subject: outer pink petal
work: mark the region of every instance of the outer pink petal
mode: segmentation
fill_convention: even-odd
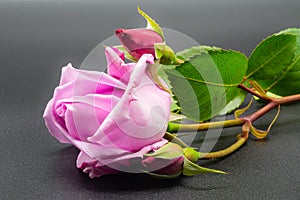
[[[131,73],[134,68],[136,64],[134,63],[129,63],[125,64],[124,61],[124,53],[122,53],[117,49],[113,47],[108,47],[105,49],[105,53],[107,61],[107,70],[108,74],[115,78],[119,79],[126,83],[129,81]]]
[[[61,78],[60,85],[55,89],[53,98],[48,103],[44,112],[44,117],[46,125],[48,128],[50,133],[62,143],[71,143],[71,141],[67,139],[66,135],[71,135],[76,139],[80,138],[84,140],[93,134],[103,120],[111,109],[118,101],[116,97],[121,97],[123,94],[126,87],[123,83],[118,80],[113,78],[107,74],[99,72],[80,70],[74,69],[70,64],[63,68]],[[92,123],[92,121],[97,123],[92,126],[85,126]]]
[[[145,54],[140,59],[131,75],[126,91],[118,103],[97,131],[94,136],[88,138],[88,141],[99,144],[102,146],[115,146],[126,150],[135,152],[143,147],[155,142],[161,140],[166,131],[170,110],[170,95],[156,86],[149,76],[146,69],[147,65],[147,62],[153,63],[153,56],[149,54]]]
[[[151,151],[159,149],[161,146],[165,145],[168,141],[164,139],[153,144],[146,146],[139,151],[135,153],[128,151],[116,148],[107,148],[95,145],[96,144],[87,143],[79,141],[74,142],[75,146],[82,150],[78,156],[77,161],[77,167],[81,169],[86,173],[89,173],[90,178],[101,176],[105,174],[117,173],[118,171],[122,171],[136,173],[140,173],[143,168],[142,161],[143,155]],[[161,166],[163,167],[167,165]]]
[[[99,177],[106,174],[114,174],[119,172],[118,170],[110,168],[110,167],[102,165],[97,159],[90,158],[89,156],[82,151],[81,151],[78,156],[77,159],[77,168],[82,169],[84,173],[88,173],[91,179],[92,178]]]
[[[112,108],[113,104],[119,100],[118,98],[111,95],[102,95],[94,95],[78,96],[71,99],[64,99],[57,102],[60,106],[56,108],[56,114],[57,112],[62,119],[63,117],[64,124],[67,130],[69,135],[75,138],[83,141],[87,141],[87,138],[93,135],[100,125],[108,115]]]
[[[58,140],[62,143],[71,143],[69,139],[69,137],[67,137],[68,133],[65,128],[61,126],[61,125],[57,120],[56,118],[52,113],[53,99],[51,99],[48,103],[46,107],[44,112],[43,117],[45,121],[46,126],[51,134],[52,135]]]
[[[83,96],[89,94],[110,94],[115,93],[119,90],[126,90],[126,85],[118,80],[105,73],[101,72],[82,70],[74,69],[71,64],[66,65],[68,66],[62,68],[62,72],[61,76],[60,85],[55,89],[54,93],[54,97],[55,101],[61,99],[70,98],[74,96]]]

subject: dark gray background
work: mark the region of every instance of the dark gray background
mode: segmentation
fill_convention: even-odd
[[[99,179],[90,180],[86,175],[76,169],[75,163],[78,152],[74,147],[61,144],[48,134],[43,122],[42,115],[45,106],[59,80],[61,67],[71,61],[74,66],[79,66],[87,54],[100,42],[113,34],[114,29],[121,27],[128,28],[144,27],[144,20],[135,12],[138,5],[157,19],[161,26],[179,31],[190,36],[202,44],[212,45],[239,50],[249,55],[258,42],[268,35],[288,27],[300,27],[300,0],[257,0],[245,1],[237,0],[171,1],[123,1],[119,0],[99,1],[15,1],[0,1],[0,160],[0,199],[148,199],[300,199],[299,147],[300,135],[299,104],[283,106],[281,114],[270,135],[266,141],[249,141],[242,149],[230,156],[215,162],[207,162],[205,166],[225,170],[229,175],[201,175],[194,177],[181,177],[172,181],[157,180],[142,174],[122,174],[105,176]],[[265,128],[275,114],[273,112],[258,122],[258,126]],[[252,110],[253,111],[262,105],[256,104]]]

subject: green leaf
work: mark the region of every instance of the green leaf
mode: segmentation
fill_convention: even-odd
[[[171,91],[172,86],[171,88],[170,81],[168,79],[168,78],[165,72],[166,69],[170,69],[174,67],[175,66],[161,65],[158,68],[158,75],[164,82],[168,87]],[[170,111],[172,112],[180,110],[180,108],[177,103],[177,101],[174,97],[174,95],[172,95],[172,99]]]
[[[291,34],[275,34],[262,41],[255,49],[252,53],[249,59],[249,64],[247,73],[247,77],[255,78],[255,80],[260,79],[264,80],[265,79],[273,79],[274,75],[280,74],[282,70],[286,68],[291,62],[295,55],[296,40],[296,36]]]
[[[249,66],[247,74],[247,78],[254,80],[265,90],[280,96],[285,96],[300,93],[300,29],[294,28],[290,29],[284,30],[279,33],[273,35],[262,41],[256,48],[253,52],[249,59]]]
[[[153,81],[159,85],[161,89],[165,90],[166,92],[171,93],[171,91],[161,82],[161,78],[159,78],[159,66],[158,59],[157,61],[156,59],[154,64],[149,64],[149,65],[147,69]]]
[[[147,156],[151,156],[157,158],[167,159],[171,159],[179,157],[183,155],[183,149],[177,144],[170,142],[163,146],[153,153],[147,154],[144,155]]]
[[[216,50],[220,49],[215,47],[201,46],[195,46],[190,48],[189,48],[176,53],[176,55],[180,58],[184,60],[188,60],[193,57],[202,53],[206,53],[207,51],[207,50],[215,48]]]
[[[176,99],[175,101],[173,94],[172,96],[172,100],[171,104],[170,109],[171,112],[178,111],[180,111],[181,108],[178,106],[178,103]]]
[[[232,50],[225,50],[214,47],[201,46],[191,48],[191,58],[187,50],[179,53],[178,55],[187,60],[182,64],[170,69],[165,70],[171,83],[172,91],[175,95],[180,105],[182,114],[196,121],[203,121],[211,118],[217,115],[222,111],[225,112],[234,109],[240,105],[246,94],[240,90],[237,86],[242,81],[247,69],[247,57],[240,53]]]
[[[268,84],[268,88],[266,90],[281,96],[286,96],[300,93],[300,55],[298,55],[293,61],[288,68],[283,71],[282,74],[277,77],[272,84]]]
[[[164,39],[164,35],[163,32],[158,23],[154,22],[156,21],[154,20],[148,15],[139,8],[141,7],[138,7],[138,11],[140,15],[146,19],[147,23],[147,28],[154,30],[156,32]]]
[[[237,94],[235,98],[226,105],[226,107],[219,112],[218,115],[225,115],[232,112],[233,111],[239,107],[244,101],[246,96],[246,92],[242,90],[239,90],[239,94]]]
[[[277,34],[293,34],[297,35],[296,42],[296,55],[299,55],[300,53],[300,36],[299,38],[300,34],[300,28],[290,28],[283,30]]]
[[[169,69],[174,68],[174,66],[162,65],[163,64],[159,65],[158,70],[158,74],[161,79],[166,83],[169,88],[171,88],[170,82],[166,73],[165,74],[165,70]]]
[[[218,170],[211,169],[203,167],[202,167],[190,161],[189,159],[185,158],[184,157],[183,174],[183,175],[190,176],[192,176],[204,173],[215,173],[226,174],[225,172]]]

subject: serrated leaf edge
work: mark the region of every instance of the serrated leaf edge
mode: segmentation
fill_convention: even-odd
[[[248,79],[250,77],[259,70],[263,67],[268,63],[275,57],[280,53],[287,47],[285,46],[288,46],[290,42],[284,46],[280,51],[275,54],[264,63],[263,64],[259,66],[249,74],[245,76],[245,79]],[[252,52],[249,58],[250,59],[253,54],[260,45],[269,39],[275,36],[284,35],[292,35],[296,37],[297,36],[296,34],[288,33],[276,33],[274,34],[270,36],[269,36],[261,41],[255,48]]]

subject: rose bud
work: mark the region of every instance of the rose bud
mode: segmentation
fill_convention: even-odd
[[[152,54],[155,58],[155,51],[154,44],[159,43],[163,43],[164,41],[161,35],[150,29],[143,28],[139,29],[117,29],[115,32],[116,36],[118,37],[122,44],[131,56],[138,60],[143,54]]]
[[[166,175],[175,175],[182,172],[183,166],[184,158],[183,156],[178,158],[177,158],[172,161],[169,165],[161,169],[156,171],[156,173]]]
[[[177,175],[182,172],[183,168],[184,157],[182,156],[179,157],[170,159],[165,159],[152,157],[148,157],[142,161],[143,166],[147,169],[146,170],[152,173],[159,175]],[[153,171],[150,170],[153,169],[157,169]]]
[[[177,144],[170,142],[165,145],[154,151],[148,154],[145,154],[143,159],[142,164],[144,167],[144,171],[149,173],[151,175],[160,178],[165,178],[169,179],[174,178],[180,175],[183,169],[184,155],[183,148]]]

